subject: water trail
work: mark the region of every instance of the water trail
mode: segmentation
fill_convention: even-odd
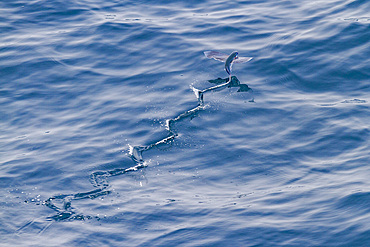
[[[48,220],[60,221],[69,220],[79,220],[92,219],[93,217],[86,215],[77,213],[75,209],[72,206],[72,202],[76,200],[91,199],[110,194],[108,178],[128,173],[137,171],[147,166],[147,162],[143,159],[143,152],[147,151],[155,147],[168,144],[176,138],[178,134],[174,127],[174,123],[175,123],[186,118],[192,118],[201,110],[205,109],[204,100],[204,94],[213,91],[220,90],[227,87],[239,87],[238,92],[245,92],[251,90],[246,84],[240,84],[240,81],[234,76],[224,79],[220,78],[208,81],[218,85],[201,90],[191,87],[197,98],[198,102],[197,106],[188,110],[173,118],[166,120],[166,129],[168,132],[167,136],[162,139],[145,146],[130,146],[129,157],[134,161],[134,166],[127,168],[121,168],[105,171],[99,171],[93,172],[90,176],[90,183],[96,188],[89,191],[70,194],[62,194],[50,197],[43,204],[57,213],[55,215],[48,217]]]

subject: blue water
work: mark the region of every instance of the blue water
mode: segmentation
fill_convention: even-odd
[[[0,2],[0,246],[370,246],[370,107],[370,2],[366,0],[238,1],[96,1],[77,0],[69,1],[13,0]],[[206,58],[203,54],[207,49],[228,53],[237,50],[240,56],[254,56],[251,62],[233,65],[233,84],[223,85],[227,76],[222,63]],[[195,94],[204,90],[203,102]]]

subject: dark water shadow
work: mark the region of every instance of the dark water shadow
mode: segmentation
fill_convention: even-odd
[[[239,92],[243,92],[254,91],[246,84],[241,83],[236,76],[232,76],[231,78],[231,82],[227,85],[229,88],[232,87],[237,87],[240,88],[236,91]],[[211,83],[219,85],[228,82],[228,79],[230,78],[221,79],[223,78],[216,78],[218,79],[208,80]]]

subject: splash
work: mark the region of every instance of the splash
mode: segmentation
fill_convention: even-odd
[[[168,132],[165,137],[146,146],[129,146],[129,156],[135,164],[128,168],[118,168],[106,171],[99,171],[93,172],[90,176],[90,182],[95,188],[89,191],[70,194],[62,194],[50,197],[45,201],[42,204],[55,211],[56,214],[47,218],[48,220],[53,221],[81,220],[97,218],[75,212],[77,211],[72,206],[72,201],[87,199],[92,199],[110,194],[111,193],[108,178],[121,175],[132,172],[135,172],[148,166],[148,164],[143,157],[143,153],[149,150],[162,145],[167,145],[179,136],[174,126],[175,123],[187,118],[194,118],[197,113],[205,109],[206,107],[204,103],[204,94],[212,91],[221,90],[228,87],[239,87],[238,92],[245,92],[251,90],[246,84],[241,84],[239,80],[233,75],[231,78],[210,80],[208,81],[217,85],[201,90],[191,87],[196,97],[198,102],[197,106],[186,111],[173,118],[166,120],[166,129]]]

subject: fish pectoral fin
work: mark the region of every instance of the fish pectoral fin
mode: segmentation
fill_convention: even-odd
[[[232,63],[244,63],[249,61],[253,59],[253,57],[238,57],[232,61],[234,62]]]
[[[215,51],[204,51],[204,55],[208,58],[217,60],[218,61],[225,62],[229,55],[219,52]]]

